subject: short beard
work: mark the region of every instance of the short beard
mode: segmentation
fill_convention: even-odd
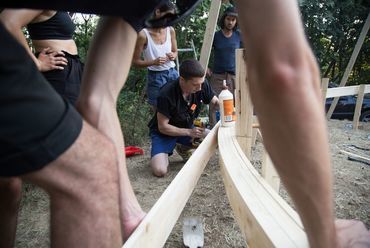
[[[235,27],[235,25],[231,28],[228,27],[228,25],[224,25],[224,29],[225,29],[229,31],[233,31]]]

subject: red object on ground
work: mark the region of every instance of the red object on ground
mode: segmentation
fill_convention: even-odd
[[[127,157],[135,155],[143,155],[144,153],[143,149],[139,148],[140,147],[131,146],[127,146],[126,148],[125,146],[125,151],[126,157]]]

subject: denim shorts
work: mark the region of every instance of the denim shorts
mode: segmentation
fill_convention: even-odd
[[[151,157],[155,156],[156,154],[163,153],[167,153],[170,157],[173,153],[173,151],[177,143],[187,146],[192,147],[191,138],[190,136],[172,136],[164,135],[158,132],[158,131],[153,130],[150,132],[151,140]]]
[[[147,89],[148,103],[151,105],[156,106],[157,104],[157,98],[159,94],[160,88],[166,84],[167,83],[175,80],[178,79],[179,75],[176,69],[174,68],[170,68],[169,70],[161,71],[156,71],[148,70],[147,81]]]

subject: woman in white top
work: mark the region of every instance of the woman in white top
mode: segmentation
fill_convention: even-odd
[[[166,83],[177,79],[179,75],[175,68],[174,60],[176,59],[177,53],[177,44],[175,31],[173,27],[167,27],[165,28],[152,28],[144,29],[139,33],[133,58],[133,65],[140,68],[147,67],[148,71],[147,78],[147,90],[148,102],[153,108],[155,111],[157,103],[157,98],[160,88]],[[159,6],[155,11],[156,18],[159,18],[167,14],[175,11],[173,4],[168,2]]]

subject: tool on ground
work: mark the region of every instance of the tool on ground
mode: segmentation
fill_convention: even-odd
[[[185,246],[190,248],[194,248],[203,247],[204,243],[204,234],[203,230],[202,221],[200,218],[194,217],[185,217],[183,221],[183,241]]]
[[[196,127],[205,128],[209,128],[209,117],[197,117],[193,122],[194,126]],[[203,140],[203,138],[194,138],[192,142],[193,147],[198,147]]]
[[[127,157],[135,155],[143,155],[144,153],[143,149],[142,149],[138,147],[132,146],[129,146],[125,147],[125,153],[126,157]]]

